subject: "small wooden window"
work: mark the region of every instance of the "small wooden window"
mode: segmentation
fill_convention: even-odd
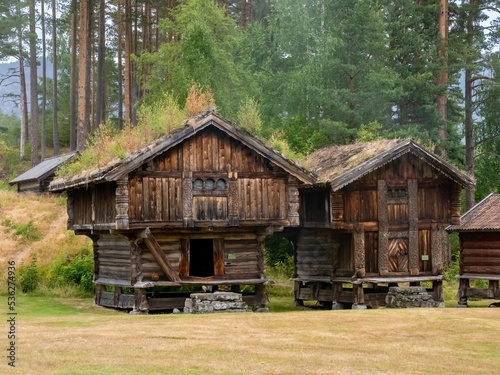
[[[226,190],[226,181],[223,179],[218,179],[216,185],[216,190]]]
[[[205,182],[205,190],[214,190],[215,186],[215,181],[212,179],[207,179]]]
[[[203,190],[203,180],[199,179],[196,179],[193,183],[193,190],[199,191]]]
[[[408,197],[408,190],[405,188],[389,188],[388,191],[388,198],[403,198]]]

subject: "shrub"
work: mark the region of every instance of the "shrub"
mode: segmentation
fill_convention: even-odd
[[[35,291],[37,289],[39,280],[39,275],[37,265],[37,259],[35,254],[32,254],[30,263],[27,267],[23,267],[23,263],[21,263],[21,267],[19,275],[19,282],[21,289],[23,293],[27,293]]]
[[[78,286],[83,292],[93,292],[95,288],[93,283],[94,263],[93,255],[91,250],[91,243],[81,249],[78,255],[72,257],[64,255],[55,260],[50,271],[49,279],[53,287],[67,284],[72,284]]]

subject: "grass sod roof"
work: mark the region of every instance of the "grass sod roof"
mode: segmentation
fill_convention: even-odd
[[[188,119],[184,123],[182,128],[178,128],[155,140],[146,146],[126,155],[123,159],[116,158],[105,165],[88,171],[84,171],[74,176],[55,179],[50,185],[50,191],[58,191],[81,186],[94,182],[114,181],[132,171],[162,153],[210,125],[217,127],[256,152],[274,163],[303,182],[311,184],[315,181],[315,176],[309,171],[270,147],[247,131],[238,128],[236,124],[224,118],[214,110],[210,109]]]
[[[451,225],[446,228],[447,231],[459,231],[457,232],[466,231],[500,231],[500,194],[494,194],[492,193],[485,198],[464,214],[461,218],[461,225]]]
[[[383,140],[364,143],[359,142],[354,144],[339,146],[332,146],[321,149],[309,155],[305,164],[318,176],[317,183],[330,184],[334,191],[338,190],[407,153],[411,153],[427,162],[434,168],[464,187],[475,185],[474,180],[466,175],[457,168],[446,162],[434,154],[410,140],[392,139],[394,140]]]

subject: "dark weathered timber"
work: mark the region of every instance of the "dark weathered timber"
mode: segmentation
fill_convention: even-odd
[[[179,275],[174,271],[168,259],[167,259],[160,246],[148,227],[145,230],[137,234],[137,237],[143,239],[149,250],[155,258],[157,263],[160,265],[161,269],[170,281],[176,282],[180,281]]]

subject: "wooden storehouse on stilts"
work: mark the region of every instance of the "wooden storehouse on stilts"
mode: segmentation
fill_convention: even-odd
[[[169,292],[172,287],[187,286],[227,285],[232,290],[239,290],[241,285],[249,285],[255,289],[252,295],[244,295],[244,301],[251,305],[262,307],[268,302],[265,292],[264,239],[270,233],[299,225],[299,185],[314,183],[314,175],[268,147],[262,142],[213,111],[207,111],[186,121],[184,128],[173,131],[148,146],[102,168],[68,179],[60,179],[52,182],[50,191],[68,191],[68,228],[92,239],[94,248],[96,294],[95,302],[100,305],[123,308],[132,308],[137,313],[183,307],[187,294]],[[133,288],[134,294],[123,294],[123,287]]]
[[[462,188],[474,184],[474,181],[435,155],[409,140],[386,140],[374,142],[324,148],[310,155],[306,164],[318,177],[315,185],[300,186],[301,214],[301,225],[299,230],[286,230],[285,234],[295,245],[295,299],[297,304],[302,304],[304,300],[314,300],[330,303],[335,307],[345,304],[361,308],[384,305],[389,286],[404,282],[415,286],[422,282],[432,282],[433,286],[429,293],[435,301],[442,301],[442,281],[444,277],[444,269],[450,255],[449,249],[445,244],[446,235],[444,230],[449,224],[460,224],[460,193]]]
[[[500,277],[500,194],[491,194],[462,216],[460,225],[450,225],[446,230],[450,232],[458,232],[460,247],[459,277],[460,281],[458,294],[459,298],[459,307],[467,307],[468,298],[500,299],[499,281]],[[488,286],[484,288],[470,284],[476,280],[484,280],[488,281]]]

